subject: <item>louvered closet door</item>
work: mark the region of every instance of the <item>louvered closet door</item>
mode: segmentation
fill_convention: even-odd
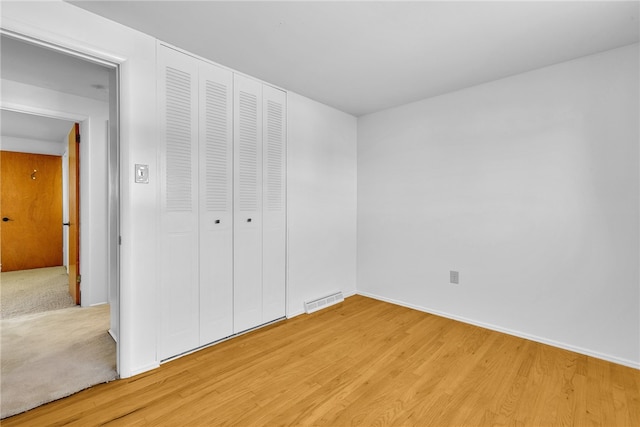
[[[231,72],[209,64],[201,63],[199,76],[200,84],[199,134],[200,232],[200,346],[226,337],[233,334],[233,196],[232,192],[233,174],[233,130],[232,126],[233,76]]]
[[[277,319],[285,316],[285,301],[286,231],[285,198],[286,190],[285,186],[286,156],[286,93],[266,85],[263,88],[263,323]]]
[[[161,261],[159,266],[161,322],[159,355],[162,360],[197,347],[199,340],[198,236],[198,205],[197,201],[198,135],[197,121],[198,113],[198,64],[194,59],[160,45],[158,56],[159,107],[161,136],[160,164],[161,220],[160,242]]]
[[[234,79],[234,177],[235,181],[234,192],[234,332],[240,332],[262,324],[262,208],[262,83],[235,74]]]

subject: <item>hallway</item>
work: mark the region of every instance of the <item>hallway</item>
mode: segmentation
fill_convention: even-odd
[[[49,268],[1,273],[2,308],[1,333],[1,371],[2,399],[1,418],[7,417],[74,393],[96,384],[110,381],[116,378],[116,344],[107,332],[109,328],[109,304],[84,308],[74,305],[68,292],[67,277],[64,267]]]

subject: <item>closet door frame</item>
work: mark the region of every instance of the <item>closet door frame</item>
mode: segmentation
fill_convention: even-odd
[[[160,312],[158,342],[158,359],[163,361],[285,317],[287,310],[287,266],[286,187],[287,95],[285,91],[158,41],[158,115],[160,134],[159,159],[160,246]],[[212,156],[227,156],[228,169],[224,173],[228,178],[224,207],[216,208],[215,191],[211,191],[211,166],[222,158],[207,158],[207,149],[211,150],[211,116],[206,113],[212,102],[207,96],[207,86],[216,83],[228,90],[222,97],[226,98],[228,116],[224,118],[225,134],[227,151]],[[274,115],[268,111],[273,102],[283,107]],[[281,159],[273,159],[274,147],[280,150]],[[179,114],[183,121],[171,120],[170,113]],[[280,142],[273,146],[274,128]],[[279,164],[280,171],[274,175],[274,161]],[[213,128],[222,125],[218,116]],[[174,81],[177,75],[182,83]]]

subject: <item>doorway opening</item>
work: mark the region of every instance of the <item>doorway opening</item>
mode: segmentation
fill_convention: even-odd
[[[108,333],[115,345],[116,353],[114,365],[117,374],[119,363],[118,340],[119,334],[119,197],[118,96],[118,65],[4,31],[0,32],[2,93],[0,108],[2,113],[2,152],[57,157],[66,181],[58,187],[67,193],[61,197],[60,204],[65,212],[62,217],[56,219],[58,230],[57,235],[62,237],[58,253],[62,259],[53,263],[67,268],[74,264],[68,251],[73,244],[66,237],[73,221],[69,215],[69,172],[70,142],[70,130],[80,134],[77,155],[80,164],[77,177],[79,198],[78,207],[79,244],[78,259],[82,268],[78,271],[80,293],[71,297],[84,309],[102,306],[103,315],[108,316]],[[9,253],[12,244],[4,241],[5,230],[16,223],[7,210],[12,208],[12,203],[3,203],[1,216],[8,219],[0,223],[3,229],[2,254]],[[64,138],[51,137],[53,124],[67,126]],[[43,178],[43,172],[36,168],[33,181]],[[82,323],[72,327],[82,329]],[[5,161],[0,166],[5,168]]]

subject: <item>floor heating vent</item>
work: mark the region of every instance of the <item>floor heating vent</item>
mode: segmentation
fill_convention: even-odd
[[[321,309],[338,303],[344,301],[343,297],[342,292],[338,292],[333,294],[320,298],[310,301],[304,303],[306,314],[312,313]]]

